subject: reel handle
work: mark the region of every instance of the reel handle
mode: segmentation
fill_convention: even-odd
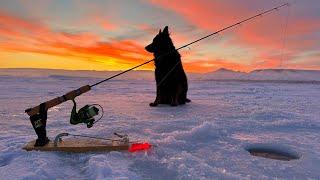
[[[66,101],[71,100],[78,96],[91,90],[91,86],[90,85],[86,85],[74,90],[69,92],[64,95],[53,99],[48,101],[44,102],[46,109],[47,110],[52,107],[56,106]],[[29,108],[24,111],[30,116],[32,116],[38,114],[40,110],[40,105],[37,106],[32,108]]]

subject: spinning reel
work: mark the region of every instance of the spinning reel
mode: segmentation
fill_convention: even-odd
[[[77,106],[75,101],[73,98],[72,100],[74,104],[74,105],[71,112],[70,123],[74,125],[81,123],[83,123],[87,125],[87,128],[90,128],[103,117],[104,114],[102,106],[98,104],[90,104],[86,105],[78,110],[78,112],[77,113],[76,106]],[[95,116],[99,115],[99,111],[101,115],[99,118],[95,119]]]

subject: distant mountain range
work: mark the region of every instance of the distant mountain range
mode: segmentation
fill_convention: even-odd
[[[252,71],[248,73],[230,70],[228,69],[221,68],[216,71],[208,73],[205,74],[202,78],[206,80],[257,80],[255,81],[262,80],[287,81],[320,81],[320,70],[309,70],[287,69],[261,69]]]
[[[220,80],[255,81],[315,81],[320,82],[320,70],[309,70],[287,69],[261,69],[252,71],[248,73],[244,72],[235,71],[228,69],[222,68],[215,71],[207,73],[188,73],[188,78],[191,80]],[[111,76],[122,71],[99,71],[77,70],[64,70],[42,69],[0,69],[0,76],[7,76],[30,77],[43,77],[60,78],[65,77],[74,78],[79,77],[88,78],[103,78]],[[154,71],[132,71],[116,78],[120,80],[126,79],[131,80],[154,80]]]

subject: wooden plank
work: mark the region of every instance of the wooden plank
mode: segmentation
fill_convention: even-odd
[[[105,151],[125,151],[129,149],[129,144],[127,143],[120,142],[116,141],[112,142],[107,142],[99,140],[85,139],[86,140],[74,139],[66,139],[59,142],[58,141],[57,147],[54,147],[54,145],[53,141],[51,141],[46,145],[42,147],[36,147],[34,146],[35,142],[35,140],[32,141],[27,143],[23,148],[24,149],[28,151],[36,150],[37,151],[52,151],[73,152],[79,153],[84,152]]]

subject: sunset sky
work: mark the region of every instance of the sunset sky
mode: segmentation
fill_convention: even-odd
[[[167,25],[175,45],[177,47],[213,32],[242,19],[286,2],[282,0],[152,0],[41,0],[34,1],[27,0],[0,0],[0,68],[38,68],[84,70],[123,70],[129,68],[152,58],[152,54],[147,53],[144,48],[152,39],[160,29]],[[203,41],[181,51],[183,64],[186,70],[190,72],[206,72],[213,71],[219,68],[227,68],[242,71],[250,71],[255,69],[272,68],[320,69],[320,0],[300,0],[291,6],[272,13]],[[152,63],[139,69],[153,69]]]

